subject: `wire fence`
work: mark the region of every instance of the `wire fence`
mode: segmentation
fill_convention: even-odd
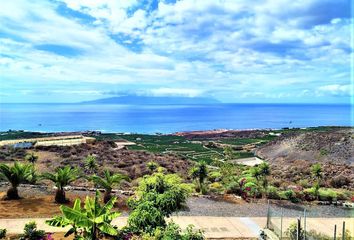
[[[267,219],[266,228],[272,230],[280,239],[293,240],[327,240],[331,239],[338,240],[354,240],[354,217],[340,218],[329,218],[309,217],[306,208],[303,213],[296,217],[290,217],[284,216],[284,212],[282,208],[280,211],[273,208],[268,203]]]

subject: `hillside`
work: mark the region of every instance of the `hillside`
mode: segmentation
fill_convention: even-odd
[[[256,154],[274,164],[279,163],[285,164],[294,162],[298,160],[304,160],[310,162],[320,162],[338,164],[345,164],[354,165],[354,130],[349,128],[347,129],[336,129],[328,131],[297,132],[293,132],[286,134],[263,146],[257,149]]]

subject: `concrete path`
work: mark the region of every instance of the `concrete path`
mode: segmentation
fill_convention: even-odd
[[[195,227],[204,231],[206,237],[211,238],[232,238],[230,237],[256,238],[260,230],[263,226],[259,226],[252,218],[223,217],[183,216],[175,216],[167,220],[169,221],[173,221],[179,225],[184,229],[191,224],[195,226]],[[42,229],[48,232],[63,232],[67,229],[51,227],[45,224],[45,218],[34,218],[32,219],[28,218],[26,219],[0,219],[0,228],[6,228],[9,233],[22,233],[24,228],[25,224],[31,221],[36,221],[38,229]],[[118,228],[125,226],[127,221],[127,217],[119,217],[113,221],[113,225],[120,227]],[[257,222],[263,223],[262,219],[258,219]],[[264,220],[265,223],[265,217]]]
[[[203,230],[207,238],[257,238],[260,230],[266,226],[266,217],[221,217],[199,216],[174,216],[167,221],[173,221],[179,225],[184,229],[191,224],[197,228]],[[354,218],[307,218],[307,230],[312,229],[330,236],[333,236],[333,229],[335,224],[337,225],[338,233],[341,232],[341,227],[344,220],[346,223],[346,229],[351,230],[352,236],[354,232]],[[37,223],[38,229],[42,229],[48,232],[63,232],[67,229],[51,227],[45,224],[45,218],[28,218],[24,219],[0,219],[0,228],[6,228],[9,233],[22,233],[25,224],[31,221],[35,221]],[[127,217],[119,217],[113,221],[113,224],[120,228],[126,225]],[[296,218],[283,218],[283,229],[286,229],[290,224],[292,222],[296,221]],[[277,219],[273,219],[273,224],[278,225]]]

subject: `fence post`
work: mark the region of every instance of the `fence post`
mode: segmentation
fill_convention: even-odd
[[[336,240],[336,235],[337,225],[334,225],[334,238],[332,239]]]
[[[302,240],[300,239],[301,237],[300,235],[301,231],[301,221],[299,217],[297,220],[297,240]]]
[[[345,221],[343,221],[342,232],[342,240],[345,240]]]
[[[280,227],[280,240],[282,240],[283,228],[283,208],[281,208],[281,212]]]
[[[270,203],[268,199],[267,217],[267,219],[266,228],[269,229],[270,229]]]
[[[306,240],[306,209],[304,209],[304,240]]]

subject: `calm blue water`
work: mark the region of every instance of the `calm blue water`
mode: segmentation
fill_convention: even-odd
[[[290,127],[330,126],[353,126],[351,119],[353,115],[353,106],[347,105],[313,105],[269,104],[228,104],[206,105],[190,105],[186,106],[172,105],[165,106],[101,105],[58,104],[0,104],[0,130],[6,130],[51,131],[66,131],[99,130],[107,132],[129,132],[152,133],[158,132],[167,133],[192,130],[223,129],[277,128]]]

